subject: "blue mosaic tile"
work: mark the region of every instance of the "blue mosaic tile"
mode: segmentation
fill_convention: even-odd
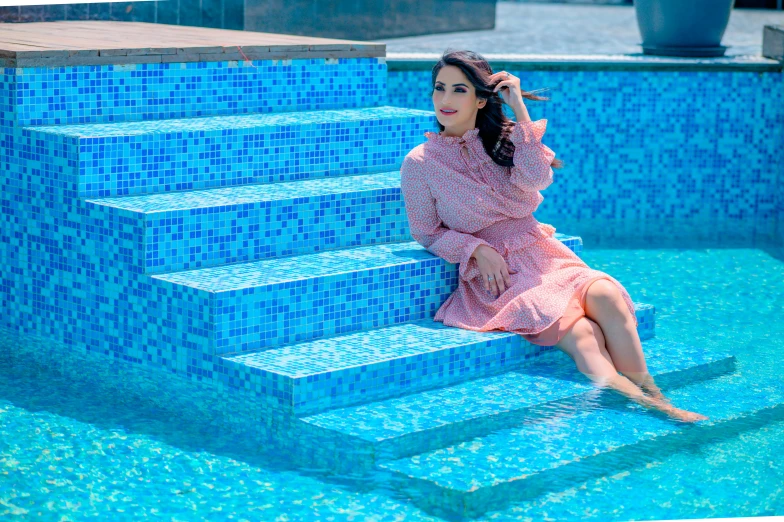
[[[285,181],[390,170],[399,167],[406,153],[424,140],[423,132],[430,127],[427,113],[388,106],[357,109],[327,110],[289,113],[238,115],[140,122],[28,127],[21,127],[22,145],[32,149],[40,142],[52,141],[68,161],[58,162],[62,177],[77,178],[79,195],[83,197],[99,197],[200,189],[241,184]]]
[[[355,335],[352,346],[362,346],[360,332],[429,318],[457,285],[457,268],[415,248],[370,256],[368,248],[395,248],[401,220],[399,192],[383,180],[436,123],[430,106],[401,97],[404,91],[420,98],[422,76],[390,77],[390,106],[384,106],[384,61],[313,63],[315,96],[298,99],[282,81],[270,90],[268,78],[291,73],[293,63],[272,63],[266,72],[225,63],[153,66],[11,69],[0,70],[1,191],[0,196],[0,299],[6,324],[23,333],[36,333],[63,343],[63,349],[136,367],[150,368],[232,394],[299,411],[344,406],[358,399],[342,380],[354,367],[346,357],[336,359],[348,373],[332,378],[328,351],[313,361],[324,366],[301,378],[221,357],[235,350],[295,350],[298,343]],[[537,71],[524,75],[532,85],[561,85],[551,103],[529,104],[532,116],[549,118],[547,143],[567,164],[546,193],[536,219],[576,235],[555,236],[578,254],[587,235],[591,246],[620,237],[645,244],[653,239],[712,238],[756,238],[784,206],[775,204],[782,125],[781,73],[728,73],[580,71]],[[473,350],[468,374],[482,376],[483,361],[506,361],[513,338],[502,332],[480,358]],[[388,388],[408,394],[432,384],[404,369]],[[654,335],[654,306],[636,304],[641,339]],[[368,397],[385,397],[380,373],[368,388]],[[325,228],[305,229],[298,219],[323,217]],[[287,200],[281,195],[296,182],[305,191]],[[168,81],[178,79],[187,87],[180,96]],[[199,87],[209,78],[220,97]],[[255,244],[257,228],[271,233]],[[263,361],[262,352],[245,354],[250,360]],[[267,266],[277,270],[265,275],[257,270]],[[132,100],[117,86],[128,85]],[[431,385],[449,385],[451,376]]]
[[[254,393],[267,396],[262,383],[249,384],[241,373],[230,373],[213,354],[231,351],[228,345],[251,349],[297,342],[314,335],[338,334],[373,326],[373,323],[343,319],[337,305],[322,311],[325,327],[307,322],[304,336],[280,322],[253,324],[267,335],[256,336],[239,323],[247,324],[247,310],[231,308],[238,300],[226,304],[220,299],[234,295],[214,296],[194,288],[148,277],[144,273],[144,226],[125,209],[103,205],[99,207],[77,196],[72,179],[62,174],[75,160],[61,140],[53,139],[46,142],[24,142],[4,179],[3,196],[16,205],[4,207],[3,221],[13,228],[22,222],[24,232],[8,236],[3,248],[14,251],[9,272],[5,272],[3,298],[9,309],[8,320],[23,332],[38,332],[99,354],[110,355],[135,364],[154,365],[203,381],[211,381],[231,389],[252,389]],[[387,277],[416,275],[412,290],[429,293],[424,300],[413,300],[407,309],[396,309],[380,316],[384,325],[430,316],[456,286],[456,267],[427,254],[426,259],[401,270],[378,271],[384,285]],[[296,284],[285,283],[278,289],[287,301],[264,305],[271,315],[277,305],[283,312],[299,306],[324,307],[328,301],[313,301],[304,304]],[[343,283],[328,281],[335,286],[331,293],[353,299],[355,295],[338,286]],[[291,324],[305,324],[296,310],[286,315]],[[580,246],[579,238],[562,236],[576,247]],[[380,289],[368,280],[362,282],[375,293]],[[417,281],[428,281],[425,291],[416,286]],[[283,407],[290,403],[271,392]],[[219,309],[217,324],[210,312]],[[37,220],[44,207],[47,218]],[[358,275],[341,275],[349,279]]]
[[[315,252],[347,247],[410,240],[410,233],[401,191],[399,171],[381,173],[255,185],[245,185],[199,191],[159,193],[140,196],[88,199],[86,203],[116,209],[144,233],[145,273],[159,273]],[[556,232],[555,237],[579,255],[582,251],[581,238]]]
[[[387,67],[384,58],[319,58],[307,59],[141,64],[45,67],[5,69],[20,84],[13,100],[17,108],[16,119],[19,125],[56,125],[124,121],[138,121],[234,114],[303,111],[326,109],[346,109],[385,104]]]
[[[696,443],[710,433],[727,429],[730,423],[777,406],[784,398],[781,391],[733,388],[732,395],[726,395],[727,381],[734,379],[731,373],[706,382],[694,384],[669,392],[668,396],[675,405],[708,416],[708,420],[686,425],[649,412],[640,406],[629,402],[615,401],[615,406],[599,405],[588,398],[576,407],[552,408],[538,420],[425,453],[379,464],[379,468],[396,473],[403,481],[402,487],[413,482],[432,505],[463,516],[472,516],[514,501],[539,495],[555,484],[572,484],[582,480],[595,469],[617,469],[613,467],[605,467],[607,462],[614,462],[616,467],[645,455],[656,455],[667,444],[680,448]]]
[[[514,333],[497,331],[479,332],[445,326],[441,323],[427,319],[381,328],[378,323],[370,330],[290,345],[258,352],[225,357],[229,362],[248,367],[268,381],[277,382],[291,398],[293,411],[300,414],[356,403],[374,398],[385,398],[426,388],[510,369],[554,348],[533,345]]]
[[[784,199],[779,166],[784,133],[784,99],[783,72],[687,70],[670,71],[642,70],[533,70],[507,62],[497,65],[523,79],[523,89],[548,89],[538,93],[549,101],[525,101],[532,120],[547,118],[548,126],[544,141],[566,165],[555,172],[554,183],[542,194],[546,197],[537,210],[537,218],[575,234],[594,247],[620,243],[643,249],[648,243],[670,238],[673,246],[691,242],[745,244],[751,238],[777,241],[776,224],[784,210]],[[430,63],[417,70],[401,70],[389,59],[388,104],[427,111],[433,116]]]
[[[146,273],[158,273],[315,252],[345,247],[410,240],[410,232],[400,189],[400,172],[393,171],[381,173],[255,185],[246,185],[189,192],[176,192],[86,200],[95,205],[116,208],[133,220],[143,233],[145,268]]]
[[[536,416],[537,408],[548,410],[573,404],[575,399],[593,394],[596,388],[588,378],[579,373],[570,357],[555,349],[540,355],[524,368],[443,388],[370,403],[336,409],[313,415],[301,417],[302,421],[322,430],[334,432],[346,447],[356,448],[364,444],[377,460],[395,459],[453,445],[466,440],[521,425]],[[642,342],[649,371],[663,391],[713,378],[734,369],[734,358],[725,354],[713,354],[701,348],[670,341],[653,339]]]
[[[212,323],[211,344],[207,352],[219,354],[255,350],[358,330],[432,317],[458,284],[457,266],[431,254],[415,241],[346,248],[317,253],[161,274],[151,276],[159,285],[174,294],[185,289],[195,292],[201,300],[209,300],[210,306],[199,314],[200,321]]]

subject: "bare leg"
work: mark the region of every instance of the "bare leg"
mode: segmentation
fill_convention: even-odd
[[[691,422],[705,419],[705,417],[678,409],[663,401],[647,395],[625,376],[619,375],[605,346],[605,338],[599,325],[586,317],[581,317],[572,327],[556,346],[568,354],[575,362],[579,371],[596,383],[608,386],[630,399],[647,408],[659,410],[676,419]]]
[[[640,387],[651,396],[660,400],[667,401],[655,383],[647,368],[640,339],[634,324],[634,320],[618,289],[610,280],[600,279],[591,284],[587,290],[585,311],[588,318],[598,323],[605,337],[606,347],[617,370]]]

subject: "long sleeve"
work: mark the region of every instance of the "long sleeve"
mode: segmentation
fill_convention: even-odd
[[[553,181],[553,171],[550,165],[556,154],[540,141],[545,132],[547,123],[547,119],[541,119],[536,121],[516,122],[510,137],[515,147],[513,158],[514,166],[511,167],[510,182],[519,188],[526,191],[539,191],[548,187]]]
[[[450,263],[459,264],[459,277],[467,282],[480,274],[475,259],[471,257],[476,247],[482,244],[490,246],[487,242],[467,233],[463,233],[446,228],[437,214],[435,202],[428,185],[421,175],[420,165],[417,160],[407,156],[401,167],[401,188],[412,237],[430,252]]]

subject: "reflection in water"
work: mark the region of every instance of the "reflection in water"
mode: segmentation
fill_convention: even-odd
[[[452,517],[395,474],[373,471],[361,478],[349,468],[333,473],[328,456],[339,451],[329,439],[312,439],[286,416],[273,417],[234,398],[188,383],[159,385],[159,377],[75,355],[66,357],[48,341],[29,347],[5,333],[0,362],[0,512],[41,520],[98,516],[132,520],[146,518],[202,519],[205,515],[267,520],[286,515],[290,520],[336,518],[435,520]],[[784,395],[779,362],[784,344],[784,323],[780,319],[784,280],[784,262],[767,250],[592,250],[582,254],[588,265],[614,275],[629,291],[635,301],[656,305],[656,336],[711,350],[732,352],[737,358],[711,373],[682,375],[679,381],[656,378],[656,385],[678,406],[716,413],[739,411],[734,420],[700,427],[698,422],[675,437],[660,437],[574,462],[569,468],[540,473],[526,480],[525,489],[509,490],[514,504],[487,503],[485,519],[534,518],[620,520],[746,516],[784,512],[784,466],[779,456],[784,450],[784,409],[777,403]],[[640,429],[673,424],[599,385],[576,401],[554,401],[521,413],[494,416],[492,424],[473,421],[460,429],[474,437],[471,443],[515,429],[531,434],[572,433],[572,438],[554,439],[547,452],[562,452],[583,442],[573,431],[581,417],[599,411],[622,414],[634,411],[633,419],[650,419]],[[278,436],[316,447],[300,465],[296,451],[272,446]],[[763,399],[769,407],[752,416],[741,416],[744,401]],[[359,453],[345,460],[358,468],[373,469],[374,455]]]

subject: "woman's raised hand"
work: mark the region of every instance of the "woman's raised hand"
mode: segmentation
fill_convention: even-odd
[[[504,258],[493,248],[486,245],[479,245],[471,256],[476,259],[478,268],[481,274],[484,286],[487,292],[491,292],[497,298],[507,288],[512,286],[510,273],[518,273],[515,271],[510,271]]]
[[[490,77],[491,82],[497,82],[493,90],[494,92],[499,93],[502,100],[505,104],[512,106],[517,103],[522,103],[522,91],[519,78],[505,71],[501,71],[493,74]]]

